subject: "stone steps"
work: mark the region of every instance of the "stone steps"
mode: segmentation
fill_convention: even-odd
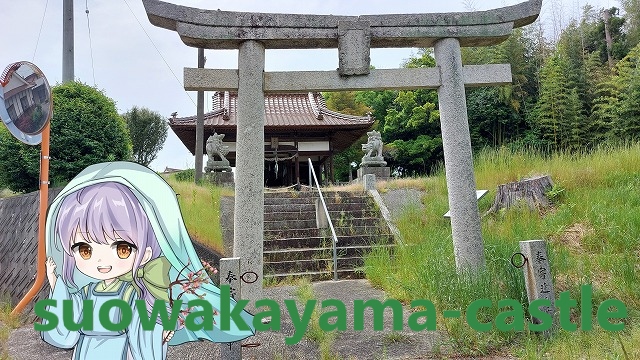
[[[264,206],[264,213],[266,214],[276,212],[315,212],[315,205],[314,201],[309,203],[277,204],[270,204]],[[370,209],[370,203],[328,203],[327,207],[329,211],[348,211]]]
[[[282,198],[274,197],[265,197],[264,199],[265,205],[295,204],[305,204],[310,203],[309,199],[313,199],[312,203],[317,198],[317,194],[315,197],[286,197]],[[330,204],[355,203],[369,203],[371,199],[367,196],[356,196],[352,197],[338,196],[332,196],[330,197],[325,197],[325,203]]]
[[[315,218],[315,210],[311,211],[266,212],[264,215],[264,221],[290,220],[307,219]],[[337,222],[341,219],[376,217],[380,214],[376,211],[369,208],[365,209],[348,211],[342,210],[333,210],[329,209],[329,214],[333,222]]]
[[[316,224],[316,206],[317,192],[304,191],[302,192],[288,191],[287,192],[265,193],[264,220],[264,278],[277,281],[305,276],[312,281],[333,279],[333,240],[329,229],[317,229]],[[336,192],[323,192],[329,213],[338,238],[336,250],[338,256],[337,268],[340,279],[351,278],[362,278],[363,257],[375,246],[394,247],[394,240],[372,199],[364,193]]]
[[[310,219],[296,219],[284,220],[264,221],[264,229],[267,230],[296,229],[303,229],[312,228],[316,226],[315,212],[314,217]],[[375,226],[379,223],[379,218],[369,217],[361,218],[339,219],[339,221],[332,219],[335,228],[337,224],[344,228],[351,227],[358,227]]]
[[[264,239],[269,240],[283,238],[299,238],[325,236],[331,236],[330,229],[320,229],[313,227],[308,228],[290,229],[270,229],[264,231]],[[338,237],[359,234],[371,234],[371,235],[384,233],[388,233],[388,231],[383,232],[382,233],[378,223],[362,226],[348,226],[346,227],[334,225],[334,229]]]
[[[333,280],[333,272],[321,271],[303,271],[305,272],[289,273],[265,273],[264,276],[265,280],[284,281],[288,279],[305,278],[309,279],[311,281],[318,281]],[[343,270],[338,270],[338,279],[342,280],[349,279],[359,279],[364,278],[364,274],[361,269],[345,269]]]
[[[294,260],[274,262],[264,262],[265,272],[274,273],[286,273],[310,271],[314,272],[327,271],[332,271],[333,267],[333,260],[330,256],[329,258],[300,260]],[[355,268],[361,268],[364,263],[363,257],[340,257],[337,261],[338,270],[351,270]]]
[[[319,193],[315,190],[312,191],[287,191],[269,192],[265,192],[264,195],[265,199],[272,198],[317,198]],[[325,200],[335,198],[367,197],[368,197],[364,192],[360,193],[347,191],[328,191],[324,190],[323,193]]]
[[[308,261],[316,259],[325,259],[332,258],[333,254],[333,249],[329,246],[325,247],[320,247],[273,250],[264,252],[264,264],[271,264],[293,262],[297,262],[301,264],[305,261]],[[358,258],[362,259],[365,254],[371,251],[373,247],[368,245],[360,245],[356,246],[337,247],[336,251],[339,265],[342,261],[341,258]],[[386,248],[392,247],[396,246],[392,244],[390,245],[376,245],[376,247]]]
[[[280,250],[285,249],[307,248],[318,247],[331,247],[332,237],[308,237],[306,238],[288,238],[269,240],[265,240],[264,245],[264,251]],[[393,244],[393,237],[389,234],[382,234],[378,235],[365,235],[343,236],[338,237],[338,247],[365,245],[369,246]]]

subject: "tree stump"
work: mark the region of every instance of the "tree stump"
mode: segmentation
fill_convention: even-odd
[[[498,186],[497,193],[493,204],[487,213],[494,213],[503,208],[507,208],[521,203],[526,205],[533,210],[538,210],[550,207],[551,203],[546,195],[547,191],[551,189],[553,185],[551,178],[547,175],[524,179],[520,181],[504,184]]]

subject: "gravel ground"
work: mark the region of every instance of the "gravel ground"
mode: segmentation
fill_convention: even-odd
[[[412,206],[423,208],[424,206],[421,201],[424,192],[416,189],[406,188],[401,189],[390,189],[380,194],[386,206],[389,210],[393,219],[395,219],[406,209]]]
[[[406,325],[409,314],[408,310],[404,308],[403,315],[406,330],[395,334],[392,329],[392,317],[390,309],[385,310],[384,331],[373,331],[372,310],[367,308],[363,331],[353,331],[353,300],[384,299],[384,293],[371,287],[367,280],[345,280],[334,282],[330,281],[313,283],[314,297],[319,301],[326,299],[340,299],[347,307],[347,331],[337,334],[332,346],[332,352],[342,359],[424,359],[433,356],[432,349],[440,335],[436,332],[411,332]],[[246,339],[244,343],[261,344],[257,347],[243,348],[243,359],[320,359],[320,354],[317,344],[305,339],[294,345],[285,345],[285,337],[290,337],[295,329],[288,314],[283,314],[281,321],[281,332],[262,332],[251,338]],[[37,359],[66,360],[71,358],[71,351],[60,350],[42,342],[31,325],[14,330],[8,340],[9,355],[15,360]],[[208,342],[195,342],[169,348],[168,359],[220,359],[220,345]],[[295,286],[281,286],[264,289],[264,297],[280,302],[282,309],[286,309],[283,299],[295,299]]]

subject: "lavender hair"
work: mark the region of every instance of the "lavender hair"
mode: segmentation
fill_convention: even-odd
[[[152,249],[152,259],[159,257],[161,252],[157,239],[148,218],[139,201],[128,187],[116,182],[104,182],[85,187],[66,196],[61,202],[55,224],[56,237],[60,240],[64,251],[61,278],[67,283],[77,287],[74,281],[74,273],[76,269],[76,264],[71,250],[72,240],[79,231],[86,241],[101,244],[108,244],[108,238],[113,239],[117,237],[136,246],[135,258],[133,268],[137,270],[140,266],[147,247]],[[134,275],[134,281],[141,291],[140,298],[145,300],[149,311],[152,307],[155,299],[140,280]]]

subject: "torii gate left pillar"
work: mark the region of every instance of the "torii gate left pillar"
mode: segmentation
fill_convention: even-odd
[[[250,271],[256,273],[256,282],[242,284],[240,298],[250,300],[251,307],[258,300],[262,299],[264,206],[264,134],[265,114],[263,84],[263,78],[265,59],[265,50],[262,43],[251,40],[240,43],[238,65],[237,134],[236,147],[236,164],[233,256],[240,258],[241,274]]]
[[[263,130],[258,128],[264,125],[264,92],[408,89],[433,88],[438,90],[452,231],[456,263],[459,272],[475,272],[485,265],[476,193],[469,130],[466,109],[465,86],[483,86],[511,83],[510,65],[461,66],[460,46],[485,46],[497,44],[507,39],[514,28],[530,24],[538,17],[543,0],[531,0],[512,6],[486,11],[461,13],[347,16],[248,13],[195,9],[154,0],[143,0],[150,21],[155,25],[176,31],[186,45],[214,49],[240,49],[239,70],[185,69],[185,90],[238,91],[238,144],[237,158],[234,256],[242,258],[241,272],[252,271],[262,274],[263,180]],[[259,72],[264,70],[264,48],[284,49],[323,48],[339,48],[339,71],[265,72],[261,81]],[[437,68],[369,70],[369,51],[371,47],[434,47]],[[262,298],[262,275],[246,293],[244,285],[241,298],[252,300]]]

